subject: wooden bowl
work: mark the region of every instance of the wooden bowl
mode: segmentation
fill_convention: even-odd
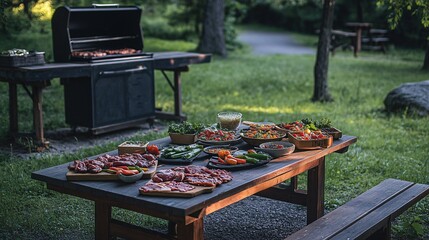
[[[324,132],[328,134],[331,135],[332,135],[334,140],[336,140],[342,137],[342,132],[338,129],[333,127],[331,128],[325,128],[321,129],[323,133]]]
[[[276,158],[293,153],[295,149],[295,145],[292,143],[285,141],[270,141],[272,142],[268,142],[260,144],[259,147],[255,147],[256,150],[259,150],[269,154],[270,155],[275,158]],[[269,146],[274,144],[277,145],[281,145],[284,147],[279,149],[277,148],[270,148]]]
[[[121,143],[118,147],[118,154],[121,155],[127,153],[144,153],[146,152],[146,148],[148,144],[147,142],[141,142],[137,143],[133,141],[128,141]]]
[[[196,134],[185,134],[173,133],[169,133],[171,141],[171,143],[176,144],[181,144],[183,145],[192,144],[196,142]]]
[[[126,176],[128,175],[124,175],[121,173],[118,175],[119,179],[124,182],[129,183],[133,183],[141,179],[144,174],[144,171],[141,171],[140,173],[132,175]]]
[[[316,149],[321,148],[326,148],[331,146],[333,142],[333,138],[332,135],[328,135],[328,137],[323,139],[299,140],[301,139],[295,138],[290,132],[288,135],[289,141],[295,145],[297,149],[308,150]]]

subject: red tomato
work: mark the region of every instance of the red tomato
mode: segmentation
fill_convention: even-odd
[[[160,154],[159,149],[156,145],[148,145],[146,149],[147,149],[148,152],[154,155],[158,155]]]

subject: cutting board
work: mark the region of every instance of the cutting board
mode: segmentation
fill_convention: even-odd
[[[118,175],[104,172],[96,173],[97,174],[91,173],[76,173],[72,171],[67,171],[66,176],[67,180],[72,181],[104,181],[115,180],[119,180],[119,179]],[[142,179],[147,179],[152,177],[156,171],[158,163],[156,160],[156,164],[148,169],[149,170],[143,173]]]
[[[140,194],[144,195],[155,196],[174,197],[177,197],[190,198],[204,193],[208,193],[212,192],[215,188],[215,186],[211,187],[195,186],[195,188],[194,189],[187,192],[169,191],[156,191],[144,192],[141,190],[139,190]]]

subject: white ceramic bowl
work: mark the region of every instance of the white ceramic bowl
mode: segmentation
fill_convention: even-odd
[[[276,158],[287,155],[293,153],[295,149],[295,145],[293,143],[282,141],[273,141],[271,142],[266,142],[259,145],[260,146],[254,149],[256,149],[264,152],[269,154],[270,155],[274,158]],[[282,148],[272,148],[273,145],[281,145],[284,147]]]
[[[126,175],[120,174],[118,175],[120,180],[124,182],[131,183],[135,182],[141,179],[144,173],[144,171],[141,171],[140,173],[132,175]]]

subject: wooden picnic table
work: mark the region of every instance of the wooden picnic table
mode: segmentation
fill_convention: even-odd
[[[353,28],[356,34],[354,37],[354,56],[357,57],[357,55],[360,51],[362,47],[362,33],[364,30],[368,30],[370,29],[372,25],[371,23],[363,22],[349,22],[345,24],[348,27]]]
[[[129,239],[188,239],[192,240],[203,239],[203,221],[205,216],[250,196],[255,194],[261,196],[302,205],[307,207],[307,223],[310,223],[324,215],[325,163],[326,157],[333,152],[343,153],[347,151],[349,146],[357,141],[357,137],[344,135],[341,139],[335,141],[331,147],[304,151],[297,151],[289,155],[275,159],[265,165],[250,169],[231,172],[234,180],[216,187],[212,193],[207,193],[190,198],[144,196],[139,194],[139,188],[149,180],[141,180],[134,184],[127,184],[115,181],[67,181],[66,176],[68,163],[40,170],[32,173],[32,178],[46,183],[48,189],[67,194],[95,201],[95,239],[109,239],[114,236]],[[112,207],[117,207],[168,220],[169,222],[168,234],[153,231],[111,218]],[[308,172],[306,191],[297,188],[297,175]],[[163,146],[170,143],[170,138],[163,138],[149,143]],[[193,164],[206,166],[208,157],[204,157],[194,160]],[[174,165],[163,165],[158,169],[168,169]],[[244,142],[236,146],[242,148],[249,147]],[[291,179],[291,184],[287,186],[282,182]],[[117,154],[116,150],[108,154]],[[281,221],[282,219],[273,219],[273,221]]]
[[[115,62],[87,63],[83,62],[51,63],[40,65],[17,67],[0,67],[0,82],[6,82],[9,86],[9,134],[14,138],[18,133],[18,102],[17,89],[18,85],[22,85],[32,100],[33,118],[33,126],[35,133],[37,143],[45,143],[43,120],[42,97],[43,90],[51,84],[51,80],[55,78],[67,78],[90,77],[93,72],[93,68],[107,64],[112,65],[123,65],[124,61],[117,61]],[[159,110],[155,113],[157,118],[180,120],[186,119],[182,112],[181,85],[181,73],[189,70],[188,66],[192,64],[206,63],[211,61],[211,55],[207,54],[180,52],[156,52],[152,58],[126,60],[131,64],[136,62],[153,61],[153,69],[161,71],[171,87],[174,93],[174,113],[167,113]],[[173,82],[167,77],[166,71],[173,71]]]

